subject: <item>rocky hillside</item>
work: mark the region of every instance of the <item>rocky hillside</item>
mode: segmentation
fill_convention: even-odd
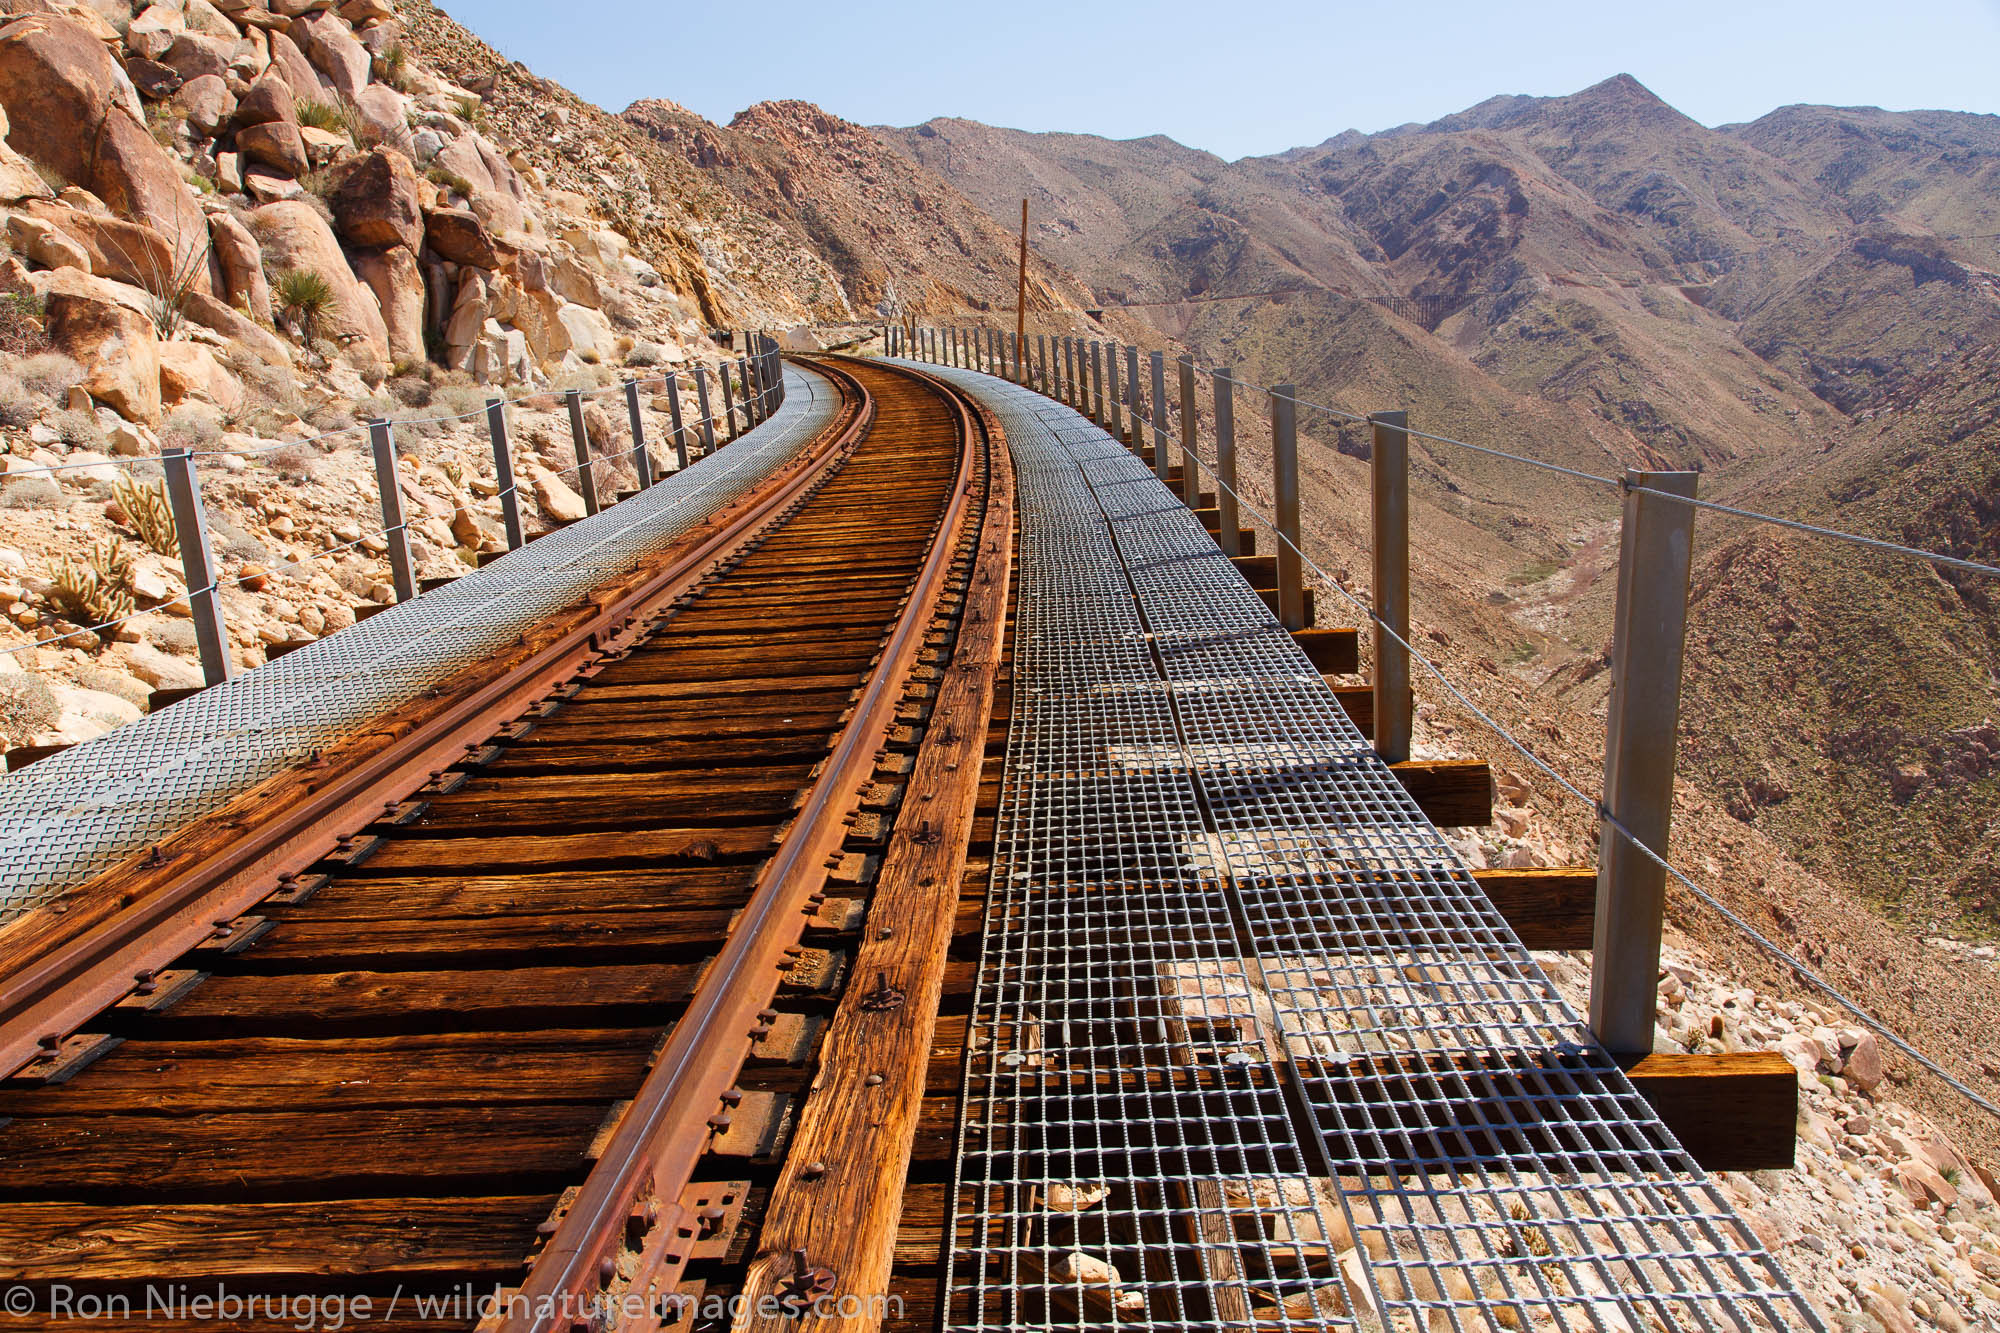
[[[503,58],[422,0],[139,0],[2,0],[0,13],[0,659],[0,742],[9,747],[80,741],[145,710],[153,690],[199,684],[188,607],[155,459],[164,446],[198,452],[234,658],[239,667],[343,625],[390,594],[362,422],[394,417],[421,575],[444,578],[502,547],[482,406],[490,395],[509,396],[522,477],[544,526],[581,512],[566,413],[549,391],[650,378],[643,423],[657,441],[669,420],[660,371],[720,362],[724,330],[846,321],[866,308],[791,216],[736,193],[642,131]],[[630,475],[621,405],[592,397],[585,413],[607,490]],[[1000,232],[968,206],[985,241]]]
[[[885,147],[868,131],[803,102],[762,103],[743,112],[726,127],[715,125],[667,101],[649,98],[626,109],[623,119],[772,220],[797,247],[825,257],[861,318],[938,321],[1014,310],[1018,277],[1018,221],[992,218],[936,175]],[[1045,261],[1030,266],[1028,309],[1039,316],[1075,319],[1091,294],[1081,283]]]

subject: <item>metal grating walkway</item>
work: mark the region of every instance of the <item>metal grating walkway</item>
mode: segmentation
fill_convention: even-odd
[[[823,376],[787,365],[786,397],[772,417],[735,442],[596,516],[568,525],[442,587],[0,781],[0,925],[21,914],[393,710],[596,587],[633,569],[751,488],[808,443],[837,412],[840,398]]]
[[[1823,1327],[1816,1314],[1594,1041],[1279,625],[1186,508],[1117,442],[1070,410],[1001,379],[924,365],[978,393],[1001,417],[1018,470],[1020,567],[1013,712],[967,1066],[947,1328],[1044,1329],[1052,1324],[1431,1330],[1719,1330]]]

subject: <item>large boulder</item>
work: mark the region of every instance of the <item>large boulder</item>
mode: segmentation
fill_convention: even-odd
[[[407,149],[410,133],[407,120],[409,99],[386,84],[371,84],[353,99],[355,109],[368,129],[381,141],[401,145]]]
[[[124,67],[128,77],[143,97],[152,100],[162,100],[174,94],[184,82],[179,72],[160,62],[131,55],[125,60]]]
[[[616,335],[605,316],[595,309],[565,302],[558,307],[557,317],[566,333],[571,347],[584,361],[595,364],[609,363],[616,360]]]
[[[474,213],[464,209],[434,209],[425,214],[425,234],[430,247],[440,256],[452,262],[489,270],[499,269],[501,258],[489,233]]]
[[[232,43],[240,40],[242,35],[235,23],[218,8],[207,0],[185,0],[182,12],[188,30],[223,39]]]
[[[170,240],[150,226],[38,199],[25,204],[27,215],[53,225],[85,250],[93,273],[137,286],[156,296],[186,290],[210,291],[207,264],[190,258],[186,267],[176,267],[179,257]]]
[[[348,173],[331,200],[343,236],[351,243],[363,247],[402,246],[413,254],[425,243],[426,227],[419,199],[419,178],[409,159],[394,149],[377,147],[360,160]]]
[[[191,398],[211,403],[228,413],[240,409],[245,401],[241,382],[223,366],[208,347],[193,342],[172,341],[159,345],[161,401],[165,407],[176,406]]]
[[[302,52],[333,89],[351,101],[368,85],[372,60],[367,50],[355,37],[347,25],[336,15],[320,12],[296,21],[289,32]]]
[[[436,154],[436,163],[474,186],[469,206],[491,232],[499,234],[522,230],[525,218],[521,203],[527,198],[525,184],[500,152],[477,133],[467,133],[454,138]]]
[[[46,298],[48,336],[52,345],[76,361],[86,370],[85,391],[130,420],[157,427],[161,418],[159,343],[148,320],[125,306],[83,295],[55,292]]]
[[[247,229],[230,214],[221,211],[210,217],[211,242],[223,279],[223,295],[229,304],[241,308],[260,323],[272,323],[273,313],[268,283],[263,267],[261,247]]]
[[[424,336],[426,288],[413,251],[399,245],[384,249],[365,251],[355,256],[354,265],[358,277],[373,291],[385,322],[391,358],[396,365],[420,363],[427,357]]]
[[[312,167],[305,144],[298,126],[281,121],[271,121],[243,127],[236,134],[236,147],[246,160],[261,163],[292,177],[304,176]]]
[[[186,303],[186,314],[190,320],[224,336],[248,350],[270,366],[287,367],[291,362],[290,345],[269,330],[212,295],[197,293],[190,296]]]
[[[237,107],[237,101],[224,78],[212,75],[204,75],[189,80],[179,91],[177,101],[190,125],[203,137],[212,137],[229,121]]]
[[[283,79],[297,98],[327,101],[330,87],[287,34],[273,30],[270,34],[270,68]]]
[[[184,80],[207,76],[222,77],[226,75],[235,51],[236,43],[196,32],[182,32],[160,61],[181,75]]]
[[[274,270],[311,270],[326,279],[334,294],[332,306],[319,317],[319,332],[341,345],[344,358],[360,367],[380,366],[389,361],[388,331],[373,294],[355,278],[334,234],[310,204],[294,200],[266,204],[251,213],[251,228]]]
[[[239,100],[233,118],[233,123],[239,128],[266,123],[297,124],[296,97],[290,85],[280,73],[270,72],[260,77]]]
[[[62,17],[34,14],[0,27],[0,102],[10,111],[13,144],[32,159],[50,166],[94,194],[121,217],[144,220],[169,239],[182,261],[206,252],[207,224],[175,162],[160,148],[142,122],[136,91],[107,48],[80,25]]]
[[[185,29],[184,19],[176,7],[155,4],[147,7],[131,21],[124,38],[126,47],[134,56],[161,62],[176,39]]]
[[[0,203],[14,204],[27,199],[45,199],[51,197],[52,192],[29,161],[4,142],[10,128],[4,106],[0,106]]]

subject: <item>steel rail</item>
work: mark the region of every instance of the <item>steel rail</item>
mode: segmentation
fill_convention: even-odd
[[[520,653],[480,663],[427,694],[431,705],[366,728],[349,743],[299,769],[268,779],[149,849],[95,876],[76,891],[11,924],[0,941],[0,1076],[11,1073],[60,1042],[165,965],[255,904],[281,875],[335,850],[342,830],[357,826],[466,752],[468,736],[488,734],[580,669],[589,658],[642,633],[636,616],[693,585],[716,563],[753,540],[860,439],[867,422],[868,404],[857,395],[809,448],[766,482],[694,528],[671,560],[596,592],[538,642],[524,632]]]
[[[634,1229],[645,1235],[630,1288],[641,1293],[696,1229],[678,1200],[714,1130],[727,1122],[726,1099],[751,1046],[763,1033],[756,1020],[774,996],[787,949],[796,943],[805,899],[824,883],[826,859],[846,834],[841,816],[853,803],[895,718],[904,685],[931,620],[971,500],[977,436],[972,413],[958,391],[926,373],[868,363],[925,383],[957,414],[961,443],[956,484],[932,544],[861,698],[779,845],[760,872],[752,896],[584,1182],[500,1318],[489,1325],[501,1333],[545,1333],[593,1320],[594,1304],[617,1273],[617,1257]],[[659,1307],[648,1300],[637,1327],[658,1316]]]

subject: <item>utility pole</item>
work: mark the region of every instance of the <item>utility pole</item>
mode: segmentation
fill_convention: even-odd
[[[1029,201],[1023,198],[1021,208],[1021,227],[1019,253],[1019,274],[1017,292],[1017,347],[1025,347],[1025,313],[1026,267],[1028,247],[1028,231]]]

